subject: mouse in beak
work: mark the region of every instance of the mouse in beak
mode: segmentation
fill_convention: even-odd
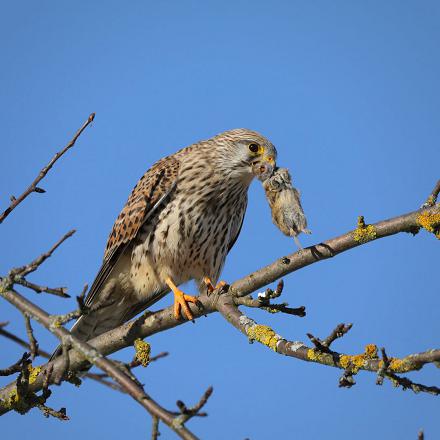
[[[276,168],[270,177],[263,181],[263,187],[272,212],[272,219],[274,224],[287,236],[293,237],[298,248],[303,249],[297,237],[302,232],[311,235],[311,231],[307,227],[307,221],[300,200],[300,193],[292,184],[292,180],[288,169],[284,168]]]

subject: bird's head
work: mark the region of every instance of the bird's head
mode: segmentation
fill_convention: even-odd
[[[234,129],[220,134],[214,138],[219,147],[220,153],[219,157],[223,165],[228,167],[233,174],[240,177],[249,182],[255,177],[263,181],[271,176],[276,166],[277,151],[273,144],[266,138],[260,134],[254,131],[246,129]]]

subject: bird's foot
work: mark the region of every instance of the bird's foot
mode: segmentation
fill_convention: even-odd
[[[206,285],[207,286],[208,294],[212,293],[215,290],[221,289],[228,284],[224,281],[222,281],[218,282],[216,286],[214,287],[209,277],[205,277],[204,276],[203,281]]]
[[[189,302],[199,305],[199,301],[197,297],[193,296],[187,295],[175,285],[173,281],[169,277],[165,281],[170,288],[173,292],[174,296],[174,315],[176,319],[180,319],[181,314],[182,309],[187,319],[193,321],[193,316],[189,308],[188,303]]]

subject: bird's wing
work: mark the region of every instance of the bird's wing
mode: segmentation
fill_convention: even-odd
[[[238,221],[235,229],[231,235],[231,239],[228,246],[228,253],[232,248],[235,244],[241,231],[243,224],[246,210],[247,206],[247,195],[245,200],[243,210],[238,214],[242,216],[241,217]]]
[[[120,213],[116,220],[109,236],[104,256],[103,263],[98,273],[86,299],[85,304],[88,306],[92,305],[93,301],[108,277],[123,251],[135,238],[142,225],[150,219],[165,201],[176,186],[178,174],[180,166],[180,162],[172,156],[164,158],[151,167],[142,177],[137,184],[130,195],[126,204]]]

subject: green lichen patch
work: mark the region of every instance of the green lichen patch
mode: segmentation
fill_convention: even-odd
[[[356,242],[361,243],[365,243],[375,239],[377,235],[375,227],[372,225],[367,225],[364,220],[364,216],[358,216],[357,229],[353,233],[353,238]]]
[[[140,363],[143,367],[147,367],[150,362],[150,355],[151,349],[150,344],[146,342],[139,338],[134,341],[134,346],[136,353],[136,358]]]

